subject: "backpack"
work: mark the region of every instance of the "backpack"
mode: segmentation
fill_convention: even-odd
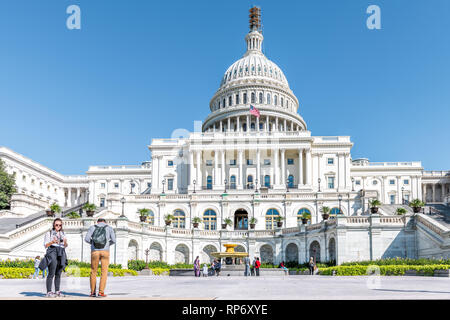
[[[102,226],[102,227],[95,225],[95,229],[92,235],[92,242],[95,248],[98,249],[103,249],[106,245],[107,241],[106,236],[106,226]]]

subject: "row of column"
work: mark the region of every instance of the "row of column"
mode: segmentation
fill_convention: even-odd
[[[424,202],[428,201],[427,194],[428,185],[429,186],[431,186],[431,202],[443,202],[445,201],[445,197],[447,194],[447,183],[439,183],[431,184],[423,183],[422,186],[422,190],[423,200]],[[437,197],[436,186],[440,184],[441,193],[439,198]]]
[[[300,131],[300,126],[293,121],[289,121],[286,119],[279,119],[279,117],[275,117],[265,116],[263,122],[261,118],[262,127],[260,130],[260,118],[255,116],[256,120],[252,120],[252,115],[248,115],[241,121],[240,116],[235,117],[233,122],[231,117],[229,117],[225,120],[221,120],[216,122],[206,130],[210,132],[244,132],[244,122],[246,125],[246,131],[278,131],[284,132],[291,131]],[[251,126],[252,122],[256,127],[252,130]],[[271,117],[275,119],[274,121],[271,121]],[[281,123],[281,131],[279,129]]]
[[[87,196],[87,189],[85,188],[64,188],[65,198],[67,208],[68,207],[72,207],[80,204],[84,202],[88,201]],[[74,197],[75,194],[75,199]]]
[[[273,183],[274,187],[284,187],[287,179],[286,174],[286,149],[272,149],[273,160],[274,162],[271,166],[273,169]],[[311,154],[311,150],[300,148],[298,151],[298,174],[297,179],[299,187],[312,184],[311,177],[312,167]],[[190,179],[189,184],[192,188],[195,179],[196,187],[201,188],[206,180],[203,176],[203,172],[202,168],[205,164],[202,155],[202,151],[190,151],[189,155],[190,169]],[[218,187],[223,187],[226,179],[228,184],[230,183],[229,176],[226,171],[226,150],[218,150],[214,152],[213,186]],[[237,150],[238,154],[237,160],[238,169],[238,173],[236,181],[238,189],[242,189],[245,183],[245,176],[243,171],[244,155],[245,149]],[[261,181],[261,149],[256,149],[256,176],[258,179],[258,186],[264,185],[264,181]],[[220,169],[218,164],[221,164]]]

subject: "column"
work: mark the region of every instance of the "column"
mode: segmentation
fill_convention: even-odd
[[[282,184],[286,184],[285,167],[285,149],[281,149],[281,182]]]
[[[286,133],[287,129],[287,121],[288,120],[284,119],[284,124],[283,131],[285,131]]]
[[[312,171],[311,162],[311,149],[307,149],[306,152],[306,183],[309,187],[311,184],[311,169]]]
[[[258,148],[257,153],[257,160],[256,158],[257,164],[257,175],[256,177],[258,180],[259,185],[262,185],[261,171],[260,168],[260,151]]]
[[[291,121],[291,126],[290,130],[292,133],[293,129],[294,123],[295,122]]]
[[[275,119],[275,129],[276,127],[275,131],[279,131],[279,127],[278,118],[277,116]]]
[[[81,200],[80,197],[80,188],[76,188],[76,199],[75,204],[77,204],[77,205],[81,203],[80,200]]]
[[[236,116],[237,130],[235,131],[240,132],[241,131],[240,128],[239,115],[237,118]]]
[[[401,176],[397,176],[396,179],[397,177],[397,204],[404,204],[402,203],[402,199],[401,182]]]
[[[445,201],[446,189],[445,183],[442,183],[441,186],[441,202],[444,202]]]
[[[247,132],[250,132],[250,128],[251,130],[250,125],[250,118],[247,114],[246,118],[247,128]]]
[[[202,188],[202,184],[201,167],[201,151],[196,151],[197,165],[196,182],[197,187],[198,185],[199,190],[203,189]]]
[[[432,201],[435,202],[436,202],[436,184],[433,183],[432,186]]]
[[[221,161],[222,165],[221,172],[221,178],[220,185],[223,185],[225,178],[226,180],[225,168],[226,170],[225,155],[225,150],[222,150],[221,153]]]
[[[272,151],[273,153],[275,166],[274,167],[274,179],[273,184],[274,186],[279,185],[279,174],[278,170],[279,166],[278,159],[278,149],[273,149]]]
[[[72,207],[72,191],[70,187],[68,189],[68,196],[67,205],[68,207]]]
[[[259,117],[257,117],[256,120],[256,131],[260,132],[258,131],[260,131],[259,126]]]
[[[228,117],[227,127],[227,131],[230,132],[231,130],[231,119],[232,118]]]
[[[214,153],[214,185],[215,187],[219,185],[220,185],[219,177],[218,176],[219,172],[218,167],[218,150],[215,150]]]
[[[338,158],[338,189],[339,191],[343,189],[344,188],[343,179],[344,181],[343,172],[343,154],[341,153],[339,153],[337,154]]]
[[[422,201],[425,202],[426,202],[426,184],[422,184]]]
[[[299,148],[298,153],[299,151],[298,164],[298,186],[299,188],[303,186],[303,149]]]
[[[382,203],[386,203],[388,202],[386,198],[386,192],[387,180],[387,176],[382,176],[381,194],[381,201]]]
[[[220,120],[219,123],[219,132],[222,132],[223,131],[223,127],[222,120]]]
[[[194,152],[191,150],[190,149],[189,156],[190,174],[190,183],[189,183],[192,188],[193,186],[193,180],[194,180],[196,176],[194,166]],[[156,181],[153,181],[154,187],[156,187],[158,186],[154,183],[159,180],[158,176],[156,176]]]
[[[239,150],[238,151],[238,158],[239,164],[238,181],[238,189],[242,189],[243,187],[243,150],[241,149]]]
[[[268,115],[266,118],[266,131],[269,132],[270,130],[270,118]]]

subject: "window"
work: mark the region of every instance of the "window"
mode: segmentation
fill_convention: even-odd
[[[328,188],[330,189],[334,189],[335,187],[335,177],[328,177]]]
[[[151,210],[150,210],[148,215],[147,220],[150,225],[154,225],[155,220],[153,211]]]
[[[356,185],[361,185],[361,181],[360,180],[356,180],[355,184],[356,182]]]
[[[293,175],[289,175],[288,180],[288,186],[289,188],[293,188],[294,186],[294,177]]]
[[[253,160],[251,159],[247,159],[247,165],[253,165]]]
[[[402,182],[406,185],[409,185],[409,181],[410,180],[406,179]]]
[[[297,214],[297,220],[298,222],[301,221],[302,217],[303,219],[303,214],[305,213],[311,215],[311,214],[310,210],[306,209],[307,208],[303,208],[299,210]]]
[[[100,207],[105,207],[105,198],[100,198]]]
[[[173,190],[173,183],[174,181],[173,180],[175,179],[171,178],[167,180],[168,184],[168,190]]]
[[[373,185],[377,185],[378,183],[378,181],[377,180],[373,180],[372,183]]]
[[[236,176],[234,175],[233,174],[230,178],[230,189],[236,189]]]
[[[236,159],[231,159],[230,161],[230,165],[236,165]]]
[[[230,95],[229,98],[228,105],[231,106],[232,106],[232,98]]]
[[[269,92],[267,95],[267,104],[270,104],[271,102],[271,96]]]
[[[173,165],[173,161],[172,160],[168,160],[167,165],[168,167],[172,167]]]
[[[283,97],[280,98],[281,102],[281,106],[283,107],[284,105],[284,101]]]
[[[267,230],[271,230],[275,229],[276,225],[276,217],[280,216],[279,215],[279,212],[275,209],[269,209],[266,213],[265,221],[266,223],[266,228]]]
[[[105,183],[101,183],[100,187],[104,189],[106,186],[106,184]]]
[[[255,98],[255,93],[252,92],[251,95],[251,103],[255,103],[256,97]]]
[[[174,215],[173,213],[174,218],[172,223],[174,228],[185,228],[185,214],[182,210],[178,209],[174,211]]]
[[[206,160],[206,166],[212,166],[212,160]]]
[[[288,166],[289,165],[293,165],[294,163],[294,159],[288,158],[287,161]]]
[[[333,165],[334,163],[334,158],[327,158],[327,164],[329,165]]]
[[[263,128],[263,124],[261,121],[259,124],[259,129],[262,130]]]
[[[213,210],[209,209],[205,211],[203,215],[203,221],[205,229],[206,230],[216,230],[217,218],[216,212]]]
[[[151,183],[148,182],[147,184],[147,188],[151,188]]]
[[[335,207],[330,210],[330,215],[333,215],[342,214],[342,213],[339,209],[338,207]]]
[[[395,180],[391,179],[390,181],[389,179],[389,184],[391,185],[395,185]]]
[[[117,189],[119,188],[119,183],[114,183],[114,188]]]
[[[263,93],[260,93],[259,96],[259,103],[262,104],[263,102]]]
[[[207,189],[210,190],[212,189],[212,176],[208,175],[210,176],[207,176]]]
[[[270,177],[269,175],[265,175],[264,180],[264,185],[265,187],[270,188]]]
[[[239,94],[236,94],[235,100],[237,105],[238,104],[240,103],[239,98]]]
[[[407,204],[409,203],[409,194],[407,194],[404,196],[405,204]]]
[[[251,131],[255,131],[255,124],[253,121],[251,124]]]
[[[247,180],[247,189],[252,189],[254,188],[253,181],[253,177],[252,175],[248,175]]]
[[[395,204],[395,195],[393,194],[391,195],[390,196],[390,204]]]
[[[278,103],[278,98],[276,94],[274,97],[274,105],[277,105]]]
[[[246,132],[247,130],[247,126],[245,122],[243,125],[243,131]]]
[[[247,104],[247,93],[244,93],[243,96],[243,104]]]
[[[222,106],[223,104],[223,108],[225,108],[225,102],[226,102],[224,97],[223,101]]]
[[[270,165],[271,163],[270,159],[264,159],[264,165]]]

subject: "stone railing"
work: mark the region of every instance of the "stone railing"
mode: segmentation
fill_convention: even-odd
[[[192,235],[192,230],[190,229],[183,229],[173,228],[172,230],[172,234],[175,235],[190,235],[188,236]]]
[[[383,216],[381,217],[380,218],[380,223],[389,224],[402,224],[404,223],[404,219],[402,217],[396,216]]]
[[[53,220],[53,218],[47,219],[49,218],[41,218],[43,219],[33,224],[26,227],[19,228],[6,235],[12,240],[17,239],[23,236],[30,234],[30,233],[39,229],[48,229],[50,230]]]
[[[255,233],[254,234],[255,238],[259,238],[266,237],[274,236],[275,234],[275,230],[257,230],[253,232]]]
[[[300,230],[299,226],[295,226],[297,227],[294,227],[282,229],[282,234],[298,233]]]
[[[445,232],[446,233],[448,234],[450,230],[447,228],[434,221],[430,218],[427,219],[427,218],[420,214],[419,213],[416,217],[418,222],[420,223],[432,231],[441,236],[443,236]]]
[[[350,224],[350,223],[357,224],[364,224],[369,223],[369,218],[367,217],[356,216],[358,217],[351,216],[347,216],[349,217],[346,217],[346,222]]]
[[[306,227],[306,231],[310,231],[319,230],[322,228],[322,224],[319,223],[317,224],[310,225]]]

